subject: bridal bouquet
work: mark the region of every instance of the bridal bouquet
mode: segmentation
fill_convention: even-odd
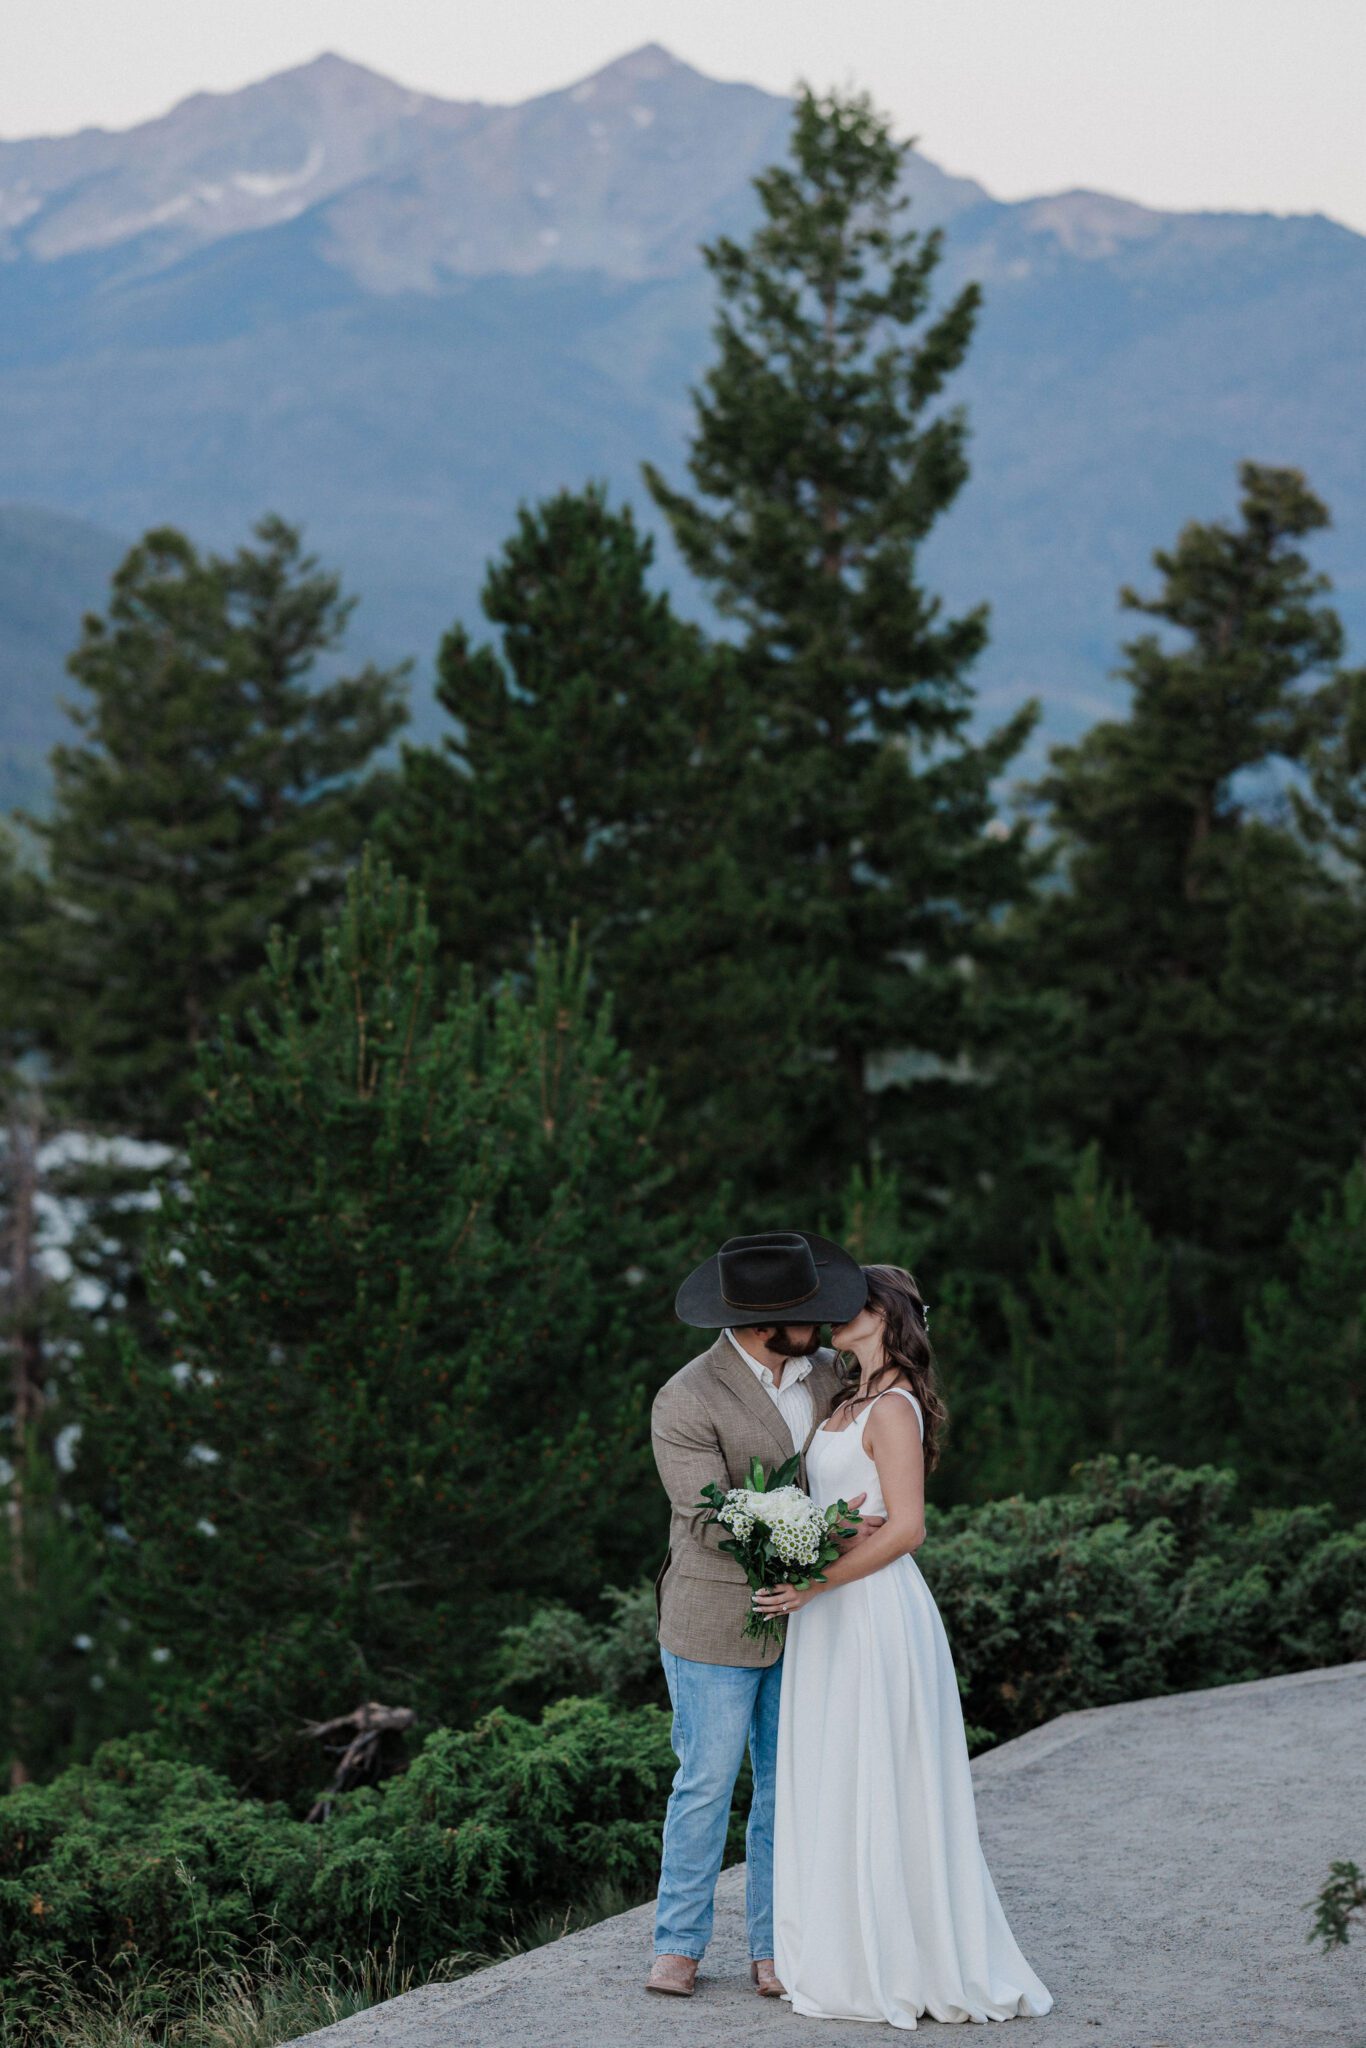
[[[751,1461],[748,1486],[724,1490],[713,1481],[702,1488],[702,1503],[709,1507],[708,1524],[719,1523],[731,1533],[717,1547],[739,1560],[754,1591],[787,1582],[802,1589],[825,1578],[824,1568],[841,1555],[837,1539],[850,1534],[862,1517],[842,1499],[822,1511],[794,1481],[800,1462],[795,1456],[766,1475],[758,1458]],[[783,1630],[783,1620],[751,1610],[742,1634],[755,1639],[779,1639]]]

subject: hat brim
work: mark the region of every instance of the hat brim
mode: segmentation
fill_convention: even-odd
[[[674,1302],[677,1319],[690,1326],[711,1329],[799,1324],[838,1324],[850,1320],[867,1302],[867,1280],[861,1266],[840,1245],[807,1231],[794,1233],[805,1239],[816,1261],[819,1283],[814,1295],[788,1309],[744,1309],[726,1302],[722,1296],[718,1254],[701,1263],[680,1285]]]

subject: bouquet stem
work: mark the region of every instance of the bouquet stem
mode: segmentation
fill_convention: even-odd
[[[752,1609],[747,1616],[742,1634],[747,1638],[761,1641],[782,1640],[784,1632],[784,1620],[776,1617],[764,1615]]]

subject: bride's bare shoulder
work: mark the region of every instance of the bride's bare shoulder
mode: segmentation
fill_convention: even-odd
[[[865,1448],[875,1457],[878,1443],[885,1445],[894,1455],[913,1446],[919,1450],[923,1436],[919,1403],[911,1390],[898,1387],[889,1389],[871,1405],[865,1435]],[[902,1399],[887,1398],[902,1394]]]

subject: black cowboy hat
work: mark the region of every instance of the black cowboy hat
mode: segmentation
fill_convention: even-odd
[[[684,1280],[676,1295],[675,1311],[679,1320],[694,1327],[717,1328],[803,1323],[842,1323],[852,1318],[867,1301],[867,1281],[861,1266],[837,1244],[809,1232],[770,1232],[731,1238]]]

